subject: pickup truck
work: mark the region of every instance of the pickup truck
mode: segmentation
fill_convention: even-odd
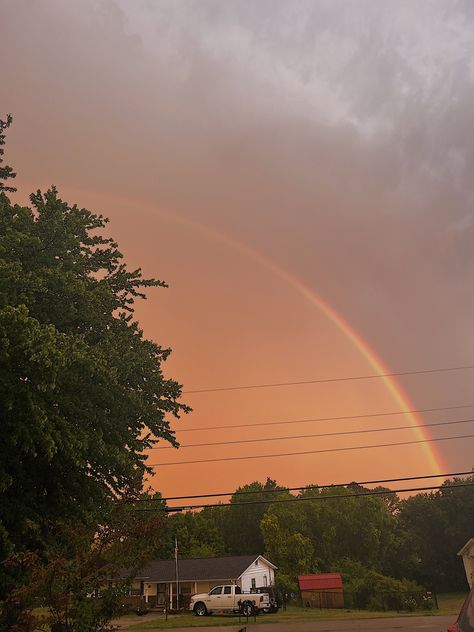
[[[196,594],[191,597],[189,609],[197,616],[204,616],[208,614],[221,612],[228,613],[241,613],[247,616],[255,614],[259,614],[260,610],[264,610],[270,607],[269,594],[243,593],[239,585],[222,585],[214,588],[208,593]]]

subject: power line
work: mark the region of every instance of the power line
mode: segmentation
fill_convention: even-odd
[[[404,493],[435,490],[439,490],[443,487],[439,485],[437,486],[418,487],[392,490],[388,491],[384,490],[373,490],[366,492],[333,495],[313,497],[300,497],[289,499],[274,499],[267,501],[253,501],[230,504],[226,506],[246,506],[254,504],[279,504],[295,502],[301,502],[307,500],[319,501],[324,500],[344,499],[349,498],[388,495],[395,493]],[[179,508],[169,507],[167,512],[179,511],[191,509],[200,509],[218,507],[224,506],[222,503],[211,503]],[[454,485],[450,485],[449,489],[457,488],[474,487],[474,483],[462,483]]]
[[[160,502],[165,502],[173,500],[185,500],[199,498],[208,498],[228,496],[237,496],[261,494],[273,494],[283,492],[298,491],[339,487],[344,487],[352,485],[360,485],[376,484],[419,480],[437,478],[446,478],[465,475],[474,475],[474,470],[446,473],[444,474],[435,474],[374,480],[364,481],[353,481],[349,483],[338,483],[315,485],[305,485],[294,487],[282,487],[271,489],[236,491],[231,492],[211,493],[193,495],[169,497],[161,497],[157,499]],[[131,501],[125,501],[134,503],[139,502],[152,502],[156,499],[138,499]]]
[[[298,381],[244,385],[231,386],[227,387],[217,387],[197,389],[183,391],[183,394],[192,394],[254,389],[265,388],[285,387],[290,386],[339,382],[366,380],[377,378],[394,377],[398,377],[414,375],[439,373],[474,369],[474,365],[467,365],[463,366],[446,367],[430,369],[405,371],[379,374],[373,374],[354,376],[350,376],[335,378],[326,378]]]
[[[338,500],[350,498],[377,496],[414,492],[438,490],[451,490],[461,488],[474,487],[474,483],[461,483],[444,487],[441,485],[434,486],[418,487],[390,490],[372,490],[365,492],[332,495],[308,496],[291,498],[263,500],[232,503],[218,503],[200,504],[177,507],[170,507],[164,508],[164,512],[171,513],[199,509],[222,507],[246,506],[258,504],[277,504],[298,502],[311,501],[317,501]],[[163,508],[139,508],[133,510],[141,512],[146,512],[163,511]]]
[[[442,411],[455,410],[474,407],[474,404],[467,404],[465,405],[458,405],[439,407],[416,409],[401,411],[397,411],[352,415],[311,418],[272,421],[264,422],[254,422],[242,424],[236,424],[198,428],[176,428],[176,432],[192,432],[214,430],[237,428],[253,427],[302,423],[347,420],[354,420],[379,417]]]
[[[323,449],[299,452],[293,452],[273,454],[242,456],[211,459],[193,460],[164,463],[158,463],[148,464],[149,467],[163,467],[175,465],[182,465],[228,461],[247,460],[260,458],[270,458],[290,456],[297,456],[310,454],[331,453],[335,452],[352,451],[366,449],[392,447],[402,446],[459,439],[472,438],[474,434],[468,434],[470,435],[453,436],[420,440],[401,442],[382,444],[369,445]]]
[[[350,435],[401,430],[416,430],[420,428],[424,428],[440,426],[461,424],[474,422],[474,418],[448,421],[425,424],[420,424],[416,426],[396,426],[380,428],[333,432],[329,433],[322,433],[299,435],[294,435],[279,437],[270,437],[251,439],[235,440],[206,443],[198,443],[194,444],[180,445],[179,448],[186,448],[241,444],[263,442],[286,440],[293,440],[307,438],[328,437]],[[148,449],[153,450],[160,450],[177,449],[173,446],[156,446]]]

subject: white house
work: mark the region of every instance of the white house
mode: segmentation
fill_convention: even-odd
[[[235,584],[240,586],[243,591],[250,591],[254,588],[274,585],[276,566],[262,556],[252,555],[212,558],[178,559],[178,593],[180,597],[180,603],[185,606],[191,595],[210,591],[213,587],[223,584]],[[149,563],[135,579],[132,585],[132,596],[143,598],[151,606],[164,606],[167,599],[171,608],[176,605],[176,592],[177,588],[175,560],[156,560]]]
[[[467,580],[471,589],[474,584],[474,538],[471,538],[462,548],[457,554],[462,557],[466,574]]]

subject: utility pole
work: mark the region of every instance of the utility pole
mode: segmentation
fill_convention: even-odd
[[[179,611],[179,582],[178,561],[178,547],[177,536],[175,536],[175,568],[176,590],[176,611]]]

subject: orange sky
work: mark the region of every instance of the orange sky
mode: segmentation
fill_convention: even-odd
[[[135,3],[88,1],[90,12],[53,0],[5,2],[9,29],[1,41],[11,60],[3,77],[2,111],[14,113],[15,123],[8,136],[8,160],[18,171],[19,196],[55,182],[64,198],[111,217],[109,228],[131,265],[170,283],[168,290],[153,290],[136,311],[147,336],[174,349],[165,372],[184,384],[184,390],[371,374],[375,368],[340,328],[294,285],[300,283],[323,298],[393,371],[472,364],[473,261],[472,244],[472,144],[465,133],[473,80],[454,71],[472,58],[473,34],[462,8],[453,6],[440,23],[435,2],[432,16],[394,3],[385,15],[377,10],[378,2],[364,2],[365,24],[358,22],[359,9],[349,3],[345,14],[321,3],[289,11],[290,2],[250,7],[248,3]],[[402,405],[382,379],[376,380],[184,395],[195,411],[175,425],[180,443],[285,438],[237,445],[154,450],[149,462],[162,464],[151,483],[165,495],[224,491],[267,476],[290,486],[416,475],[471,468],[473,439],[432,443],[438,467],[424,445],[249,460],[166,466],[170,462],[317,450],[419,439],[414,429],[337,437],[293,439],[289,436],[412,424],[404,415],[341,421],[312,422],[238,429],[231,425],[398,411]],[[471,404],[471,372],[404,377],[399,383],[416,409]],[[422,414],[425,423],[470,418],[474,408]],[[472,423],[432,428],[432,438],[474,433]],[[426,19],[432,20],[437,37],[425,41]],[[210,426],[223,426],[214,432],[198,430]]]

